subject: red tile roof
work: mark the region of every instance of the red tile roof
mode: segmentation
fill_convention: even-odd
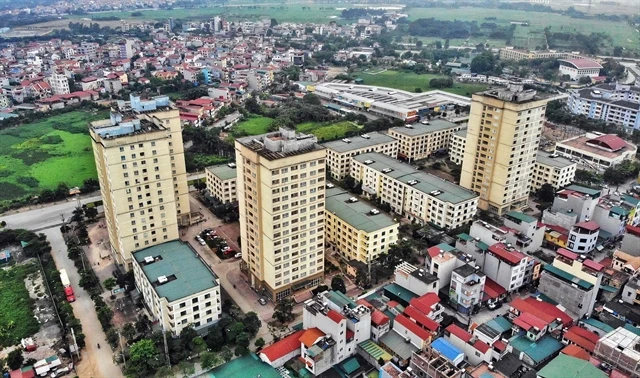
[[[564,248],[560,248],[557,250],[557,254],[570,259],[572,260],[576,260],[578,257],[578,255]]]
[[[302,335],[307,331],[303,330],[300,330],[261,350],[261,354],[263,354],[272,362],[289,354],[296,350],[300,350],[300,339]]]
[[[627,143],[621,138],[616,135],[610,134],[606,134],[608,135],[603,135],[588,141],[587,144],[595,144],[600,146],[605,147],[613,151],[616,151],[621,149],[627,147]]]
[[[640,227],[629,225],[626,226],[626,231],[636,236],[640,236]]]
[[[534,327],[540,330],[544,329],[549,323],[542,320],[529,313],[521,313],[519,317],[515,319],[514,323],[520,326],[523,323],[532,327]],[[521,327],[528,330],[529,328],[525,327]]]
[[[421,312],[414,307],[410,306],[404,309],[404,314],[412,319],[417,323],[431,331],[435,331],[439,328],[439,324],[426,316]]]
[[[598,263],[606,268],[610,267],[611,266],[613,261],[611,258],[607,257],[604,258],[598,262]]]
[[[371,321],[371,322],[377,326],[380,326],[386,324],[390,321],[390,318],[385,314],[379,310],[373,307],[369,302],[364,299],[359,299],[356,303],[363,305],[367,307],[372,310]]]
[[[590,355],[587,351],[580,347],[574,344],[570,344],[565,347],[565,348],[561,350],[561,353],[574,357],[584,360],[589,361]]]
[[[604,266],[600,264],[595,262],[592,260],[588,259],[583,262],[583,264],[591,269],[598,271],[598,272],[604,269]]]
[[[423,340],[427,340],[431,337],[430,333],[423,329],[419,326],[411,321],[410,319],[403,315],[399,313],[394,320],[397,324],[401,325],[421,339]]]
[[[494,342],[493,347],[500,351],[504,351],[506,348],[506,347],[505,343],[500,340],[496,340],[498,341]]]
[[[563,336],[564,338],[574,343],[588,351],[593,353],[595,349],[595,346],[599,339],[599,336],[594,333],[583,328],[576,326],[572,326]]]
[[[490,346],[487,344],[479,340],[476,340],[474,344],[472,346],[479,351],[484,354],[490,349]]]
[[[340,323],[341,321],[346,319],[344,316],[334,310],[329,310],[327,317],[328,317],[336,323]]]
[[[516,297],[509,305],[522,313],[529,313],[548,324],[552,323],[557,318],[561,318],[563,324],[569,324],[572,322],[572,318],[562,311],[553,305],[549,303],[541,301],[538,301],[534,298],[530,297],[525,301],[518,297]]]
[[[315,327],[314,328],[310,328],[304,331],[304,332],[301,337],[300,335],[299,341],[303,344],[308,348],[314,345],[315,342],[321,337],[325,336],[325,335],[322,331]]]
[[[599,229],[601,227],[594,221],[589,221],[585,222],[580,222],[574,225],[577,227],[583,228],[590,231],[594,231]]]
[[[428,293],[420,297],[411,299],[409,303],[412,306],[416,307],[420,311],[426,315],[432,312],[433,308],[436,304],[440,302],[438,295],[434,293]]]
[[[352,340],[354,336],[354,332],[351,330],[347,329],[346,334],[346,340]]]
[[[506,294],[506,289],[494,281],[487,277],[486,276],[484,291],[488,298],[486,299],[494,299],[499,297],[502,295]]]
[[[452,324],[447,327],[446,326],[446,331],[462,340],[466,343],[467,343],[471,340],[472,336],[470,333],[453,323]]]
[[[603,68],[600,64],[595,61],[588,59],[559,59],[560,62],[565,62],[570,64],[574,66],[578,69],[588,69]]]
[[[507,250],[507,247],[502,243],[497,243],[489,247],[489,252],[495,255],[502,260],[510,264],[515,265],[519,264],[521,260],[525,258],[526,256],[520,252],[514,249],[512,250]]]

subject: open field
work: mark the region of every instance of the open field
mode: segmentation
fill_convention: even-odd
[[[25,278],[36,270],[34,264],[14,266],[10,269],[6,270],[0,270],[0,306],[0,347],[5,347],[17,344],[23,338],[31,336],[38,332],[40,326],[33,313],[34,301],[30,298],[29,293],[25,285]]]
[[[108,111],[94,112],[77,111],[51,117],[38,122],[0,131],[0,201],[12,200],[30,194],[36,194],[45,189],[54,189],[59,183],[63,182],[70,186],[81,186],[85,179],[97,177],[93,153],[87,127],[89,121],[108,118]]]
[[[296,128],[299,132],[310,133],[316,136],[319,142],[329,141],[342,138],[349,132],[357,132],[360,128],[355,124],[348,121],[343,121],[339,122],[326,124],[321,124],[313,122],[306,122],[298,125]]]
[[[239,123],[233,130],[233,135],[257,135],[266,133],[270,124],[272,123],[273,119],[271,118],[253,115],[248,119]]]
[[[373,75],[365,71],[357,72],[353,75],[363,79],[365,85],[373,85],[405,90],[410,92],[414,92],[416,88],[420,88],[424,91],[433,90],[429,85],[430,80],[436,78],[441,78],[446,77],[441,75],[425,74],[417,74],[410,72],[405,72],[390,70]],[[443,91],[470,97],[473,93],[485,90],[487,86],[483,84],[471,84],[454,82],[453,88],[445,88]]]

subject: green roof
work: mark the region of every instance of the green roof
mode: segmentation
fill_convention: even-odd
[[[522,222],[531,223],[537,222],[537,219],[533,217],[517,211],[510,211],[505,214],[505,215],[516,219]]]
[[[566,281],[573,283],[581,287],[586,290],[590,290],[593,288],[593,284],[590,283],[577,277],[558,268],[557,268],[550,264],[546,264],[543,269],[553,274],[554,275],[559,277]]]
[[[467,241],[471,240],[474,238],[469,235],[465,233],[460,233],[462,234],[458,234],[457,237],[462,240]]]
[[[210,172],[221,180],[226,180],[233,179],[237,177],[237,169],[229,167],[227,164],[220,165],[207,167],[205,169]]]
[[[332,290],[333,291],[329,291],[327,295],[329,300],[334,303],[342,309],[345,305],[352,309],[358,306],[357,305],[351,298],[350,298],[341,292]]]
[[[434,175],[417,170],[412,166],[401,162],[386,155],[378,153],[368,153],[356,155],[352,159],[365,165],[365,161],[371,160],[372,162],[366,165],[370,168],[375,170],[391,178],[413,187],[413,188],[441,201],[454,204],[479,198],[477,194],[458,185],[440,178]],[[386,169],[392,169],[388,172],[382,172]],[[417,183],[408,184],[414,181]]]
[[[580,378],[584,377],[595,378],[606,378],[607,376],[603,371],[599,369],[587,360],[585,360],[564,354],[560,354],[552,360],[542,369],[537,374],[538,377],[547,378]]]
[[[633,206],[637,206],[640,201],[640,199],[638,199],[632,196],[624,194],[624,195],[621,196],[624,201],[625,202],[626,202],[633,205]]]
[[[537,364],[545,360],[562,349],[564,345],[554,338],[549,335],[544,336],[535,343],[523,335],[513,337],[509,340],[509,344],[515,349],[526,354]]]
[[[340,364],[341,369],[346,373],[350,375],[359,369],[360,369],[360,365],[356,359],[357,358],[353,357]]]
[[[207,374],[211,378],[230,378],[251,377],[272,378],[282,378],[276,369],[258,359],[257,355],[251,353],[238,358],[237,358],[217,367]]]
[[[477,247],[484,251],[486,251],[489,247],[489,245],[481,241],[480,241],[476,243]]]
[[[369,233],[399,225],[391,216],[366,202],[359,200],[356,202],[350,202],[349,199],[355,196],[338,188],[333,188],[326,191],[325,207],[325,211],[333,214],[344,222],[359,230]],[[378,210],[378,214],[371,214],[372,209]]]
[[[501,334],[508,331],[512,329],[512,323],[507,319],[503,316],[499,316],[485,323],[488,326]]]
[[[381,358],[386,362],[392,360],[393,356],[387,352],[381,347],[377,344],[371,340],[367,340],[358,344],[358,346],[365,352],[372,357],[376,362]]]
[[[364,138],[361,136],[349,137],[350,142],[345,142],[342,140],[338,140],[321,144],[326,148],[340,153],[344,152],[353,151],[382,144],[390,143],[396,141],[396,139],[385,134],[374,132],[366,134],[370,138]]]
[[[577,164],[568,159],[560,156],[551,157],[553,154],[543,151],[538,151],[537,153],[536,162],[549,166],[559,168],[564,168],[568,166]]]
[[[389,129],[399,133],[411,136],[423,135],[439,131],[461,127],[454,123],[445,120],[439,119],[433,119],[435,120],[430,120],[428,125],[420,123],[413,123],[411,128],[405,126],[395,127]]]
[[[605,332],[606,333],[608,333],[614,330],[614,328],[607,324],[596,319],[592,318],[587,318],[585,319],[581,319],[580,322],[584,323],[591,326],[595,328],[597,328]]]
[[[180,241],[172,241],[141,250],[132,255],[138,263],[160,298],[165,297],[170,303],[214,287],[218,286],[218,279],[210,268],[202,261],[194,250],[187,244]],[[166,276],[170,280],[164,284],[156,285],[159,276]],[[146,265],[144,261],[146,257],[153,257],[155,261]],[[171,279],[174,275],[176,279]]]
[[[590,195],[592,197],[600,197],[601,192],[600,191],[600,190],[590,188],[574,184],[569,186],[564,189],[566,189],[581,193]]]
[[[404,305],[408,305],[411,299],[416,298],[417,295],[401,286],[400,286],[395,283],[391,283],[385,286],[384,285],[384,290],[388,292],[387,297],[390,295],[394,298],[396,298],[401,301],[405,302]]]
[[[611,208],[611,212],[615,214],[625,216],[629,214],[629,211],[618,206],[615,206]]]
[[[631,324],[626,323],[623,327],[625,329],[633,333],[638,336],[640,336],[640,329],[631,325]]]

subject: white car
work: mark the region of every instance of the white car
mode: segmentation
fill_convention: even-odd
[[[199,242],[201,246],[205,246],[206,244],[206,243],[203,239],[199,239]]]
[[[237,259],[237,258],[241,258],[242,256],[242,254],[240,253],[236,253],[234,257]]]

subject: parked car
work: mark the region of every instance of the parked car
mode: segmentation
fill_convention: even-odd
[[[234,257],[237,258],[241,258],[242,256],[242,254],[240,253],[236,253]]]
[[[50,376],[51,378],[55,378],[66,374],[70,372],[71,369],[68,367],[64,367],[53,371]]]
[[[260,297],[258,301],[261,305],[265,305],[267,304],[267,300],[265,298],[261,297],[261,299]]]

